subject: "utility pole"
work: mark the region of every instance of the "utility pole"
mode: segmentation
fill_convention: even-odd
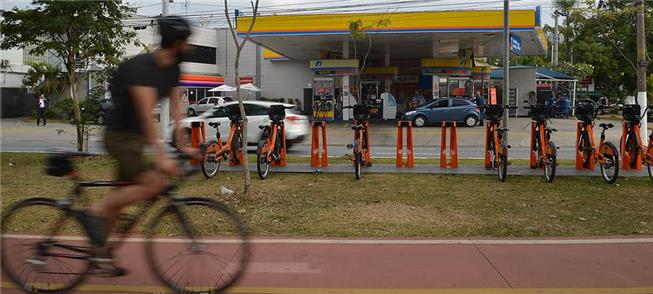
[[[168,126],[170,123],[170,99],[162,99],[160,102],[160,117],[159,121],[160,125],[160,132],[161,138],[165,138]],[[165,16],[169,14],[169,5],[168,7],[169,0],[162,0],[162,16]]]
[[[639,0],[637,4],[638,5],[637,20],[637,92],[637,103],[641,106],[641,111],[640,115],[644,117],[640,127],[640,134],[645,141],[647,134],[647,121],[645,109],[647,105],[647,95],[646,74],[646,70],[649,62],[646,58],[646,48],[645,25],[645,19],[644,12],[645,14],[644,0]]]
[[[504,67],[503,86],[503,96],[502,103],[504,107],[509,105],[509,69],[510,45],[509,12],[509,0],[504,0],[504,57],[503,63]],[[509,110],[504,110],[503,117],[503,127],[508,127]]]
[[[557,67],[558,63],[558,59],[559,37],[559,18],[560,14],[558,10],[557,9],[554,13],[555,24],[554,29],[553,45],[552,52],[552,65]]]

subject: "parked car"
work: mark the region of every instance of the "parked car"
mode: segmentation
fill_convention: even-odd
[[[217,106],[222,106],[227,102],[234,101],[229,97],[221,97],[217,96],[215,97],[207,97],[200,100],[195,103],[192,103],[187,106],[187,112],[188,116],[195,116],[199,114],[209,110]]]
[[[262,137],[262,131],[258,126],[265,125],[270,125],[268,114],[269,105],[281,104],[272,102],[258,101],[244,101],[244,106],[247,118],[248,118],[247,141],[249,145],[257,145]],[[230,122],[227,113],[224,108],[215,107],[196,117],[190,117],[182,120],[181,127],[185,129],[186,134],[190,134],[191,122],[200,121],[205,122],[206,128],[207,140],[213,140],[216,135],[215,129],[208,126],[208,122],[220,122],[220,127],[221,139],[226,141],[230,131]],[[286,140],[289,147],[293,144],[303,142],[309,134],[309,121],[307,116],[301,114],[300,110],[292,109],[286,109],[286,116],[284,121],[285,127]],[[173,138],[172,131],[172,125],[167,132],[166,140],[170,142]],[[239,102],[227,102],[224,106],[237,104]],[[289,104],[283,104],[292,107],[295,105]]]
[[[444,121],[453,121],[464,124],[465,126],[472,127],[478,124],[480,120],[480,111],[475,103],[465,99],[453,98],[442,98],[418,107],[411,111],[406,112],[403,116],[403,120],[409,120],[413,122],[414,126],[418,127],[422,127],[426,125],[440,123]]]

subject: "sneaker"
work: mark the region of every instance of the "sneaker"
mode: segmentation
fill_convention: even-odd
[[[93,246],[100,247],[104,247],[107,237],[107,233],[105,230],[105,226],[106,222],[105,218],[99,217],[92,214],[86,210],[82,211],[76,211],[75,216],[80,221],[88,235],[91,242]]]
[[[92,273],[105,277],[117,277],[124,276],[128,273],[125,268],[119,267],[113,264],[113,259],[102,259],[98,258],[93,260],[94,262]]]

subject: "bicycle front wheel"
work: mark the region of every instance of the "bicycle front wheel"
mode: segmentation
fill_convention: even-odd
[[[507,173],[508,159],[507,160],[508,149],[506,146],[502,146],[501,150],[502,150],[500,154],[496,157],[497,162],[498,162],[497,166],[498,170],[498,177],[501,182],[505,182],[505,181],[507,177]]]
[[[548,148],[547,152],[544,156],[544,167],[545,177],[546,181],[550,183],[554,180],[556,172],[557,164],[557,150],[555,145],[552,141],[548,143]]]
[[[601,154],[603,159],[600,163],[600,169],[602,177],[606,183],[610,183],[611,184],[615,182],[618,176],[619,170],[619,157],[617,149],[611,142],[606,142],[601,145],[599,151]]]
[[[246,230],[239,217],[235,212],[222,203],[203,198],[183,198],[159,212],[149,226],[146,235],[145,253],[149,265],[159,280],[176,293],[215,293],[223,291],[235,283],[241,276],[246,268],[250,253],[250,249]]]
[[[582,164],[584,168],[589,168],[590,164],[591,157],[594,151],[591,145],[591,141],[587,132],[584,132],[582,136],[581,137],[579,144],[579,149],[578,151],[581,155],[582,160]]]
[[[357,139],[354,142],[354,161],[355,177],[358,181],[361,177],[362,157],[362,154],[358,147],[359,143]]]
[[[93,250],[87,238],[67,238],[60,235],[67,234],[83,234],[82,225],[74,218],[58,207],[54,200],[45,198],[32,198],[20,202],[9,209],[2,217],[1,238],[1,264],[3,271],[9,279],[21,288],[32,293],[64,293],[71,290],[82,282],[90,269],[91,264],[89,260],[92,255]]]
[[[221,161],[217,154],[217,141],[210,141],[208,144],[209,151],[206,153],[202,162],[201,167],[202,172],[207,179],[215,177],[218,172],[221,165]]]
[[[239,163],[240,160],[240,156],[242,151],[243,145],[242,134],[240,129],[238,129],[234,134],[232,139],[230,143],[230,150],[232,159]],[[247,154],[243,154],[244,157]],[[246,150],[243,151],[246,153]]]
[[[266,179],[269,175],[270,168],[270,164],[267,159],[267,155],[270,148],[269,143],[265,140],[261,140],[257,149],[257,172],[260,179]]]

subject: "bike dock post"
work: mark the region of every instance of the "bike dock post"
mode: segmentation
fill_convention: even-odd
[[[632,159],[626,151],[626,136],[628,133],[628,124],[630,123],[623,121],[623,129],[621,138],[620,143],[621,141],[620,151],[621,149],[621,162],[623,170],[636,170],[641,171],[642,167],[642,152],[637,152],[638,156],[635,160],[635,164],[631,165],[630,163]],[[640,133],[639,129],[640,129],[638,124],[633,125],[635,126],[631,126],[633,129],[636,137],[638,141],[641,140]]]
[[[537,123],[535,122],[531,122],[531,134],[530,151],[529,162],[529,166],[531,169],[535,169],[539,167],[539,165],[537,157],[537,150],[535,150],[535,139],[539,134],[535,131],[537,131]],[[542,148],[541,145],[540,148]]]
[[[413,150],[412,121],[398,121],[397,141],[396,158],[396,167],[401,168],[405,167],[408,168],[412,168],[414,164]],[[406,145],[407,161],[404,165],[403,154],[403,128],[406,127]]]
[[[281,129],[281,138],[277,138],[277,140],[281,140],[282,145],[282,149],[279,155],[279,161],[272,161],[271,166],[279,166],[284,167],[287,165],[286,156],[286,144],[285,129],[285,125],[282,124],[280,127]]]
[[[312,121],[312,131],[311,154],[311,167],[328,167],[327,142],[327,125],[325,121]],[[321,160],[320,159],[320,144],[319,135],[320,129],[322,137]]]
[[[200,145],[206,143],[206,131],[204,122],[201,121],[191,122],[191,146],[194,148],[199,148]],[[200,163],[200,161],[199,160],[193,159],[190,164],[195,165]]]
[[[580,148],[580,143],[583,132],[584,127],[590,139],[590,143],[592,148],[595,146],[593,129],[592,125],[581,121],[577,122],[576,150],[576,169],[581,170],[595,170],[595,157],[593,148],[590,154],[589,163],[587,167],[584,166],[583,157],[583,152]],[[588,146],[583,146],[586,148]]]
[[[491,153],[490,146],[490,140],[494,140],[494,139],[491,135],[490,128],[491,130],[492,124],[491,123],[487,123],[485,129],[486,130],[485,134],[485,145],[484,166],[487,171],[488,170],[492,169],[492,164],[493,166],[492,160],[490,157],[490,151]]]
[[[456,123],[452,121],[450,140],[450,151],[451,161],[447,162],[447,145],[446,141],[447,135],[447,122],[443,120],[441,130],[441,140],[440,163],[440,168],[458,168],[457,142]]]

